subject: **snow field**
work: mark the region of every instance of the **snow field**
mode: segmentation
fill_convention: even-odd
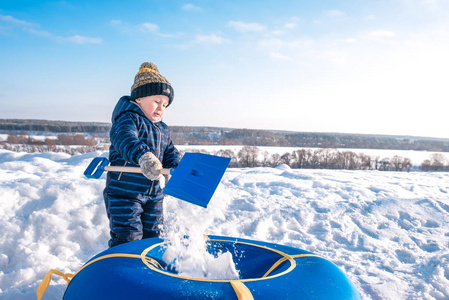
[[[449,173],[397,172],[327,170],[293,170],[286,166],[274,168],[228,169],[207,210],[170,197],[165,198],[165,213],[167,235],[175,241],[176,233],[189,235],[198,240],[204,233],[238,237],[283,244],[304,249],[326,257],[342,269],[356,285],[364,299],[449,299]],[[107,156],[105,151],[72,156],[52,153],[26,154],[0,150],[0,291],[0,299],[35,299],[35,290],[46,273],[52,268],[65,272],[74,273],[91,257],[106,249],[109,236],[108,223],[102,197],[105,179],[86,179],[82,173],[94,156]],[[43,299],[61,299],[65,288],[65,281],[55,276]],[[226,266],[230,261],[224,256],[221,266]]]

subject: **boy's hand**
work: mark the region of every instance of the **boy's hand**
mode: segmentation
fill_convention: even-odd
[[[140,157],[139,162],[140,167],[142,172],[144,176],[151,180],[159,180],[161,176],[163,176],[160,172],[162,169],[162,165],[161,163],[154,154],[150,152],[146,152]]]

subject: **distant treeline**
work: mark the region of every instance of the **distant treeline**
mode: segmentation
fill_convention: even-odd
[[[440,153],[433,154],[419,166],[412,166],[410,159],[396,155],[390,158],[382,158],[378,156],[371,156],[351,151],[340,151],[334,148],[300,149],[282,154],[275,153],[271,154],[266,151],[261,152],[259,148],[255,146],[244,145],[237,153],[229,149],[216,151],[210,154],[206,149],[198,150],[188,150],[183,152],[198,152],[231,158],[230,167],[274,167],[284,164],[297,169],[335,169],[358,170],[403,171],[409,171],[413,168],[419,168],[424,171],[449,171],[448,160]],[[100,150],[108,150],[109,143],[98,143],[96,138],[92,137],[87,137],[82,134],[59,134],[56,136],[49,136],[44,139],[36,139],[25,131],[22,131],[21,134],[9,133],[5,142],[0,142],[0,148],[13,151],[33,153],[34,152],[62,152],[72,154],[85,153]]]
[[[207,127],[170,126],[172,138],[176,145],[236,145],[315,148],[344,148],[407,150],[442,152],[449,152],[449,139],[443,139],[419,137],[356,134],[299,132],[264,130],[242,129]],[[107,138],[111,127],[111,123],[89,122],[73,122],[40,120],[0,119],[0,133],[18,133],[22,131],[46,133],[61,133],[70,134],[81,133],[96,137]]]
[[[354,134],[332,133],[290,132],[264,130],[242,129],[232,129],[201,127],[172,127],[172,138],[175,144],[184,145],[239,145],[262,146],[287,147],[326,148],[346,148],[369,149],[410,150],[420,151],[449,152],[449,139],[442,139],[418,137],[394,136]]]
[[[105,145],[98,145],[97,139],[92,137],[87,137],[82,134],[59,134],[56,136],[49,136],[42,140],[36,139],[25,131],[21,131],[20,134],[13,133],[9,133],[5,142],[0,142],[0,149],[4,149],[12,151],[32,153],[39,152],[39,153],[46,152],[56,152],[67,153],[71,155],[90,152],[98,150],[104,150],[106,149]]]
[[[47,137],[43,140],[38,140],[34,138],[25,131],[22,131],[20,135],[13,133],[8,134],[6,142],[10,144],[17,144],[40,145],[50,146],[63,145],[94,146],[97,145],[97,140],[92,137],[87,137],[82,134],[75,134],[71,135],[65,134],[60,134],[55,138],[51,138]]]
[[[41,132],[56,133],[93,133],[91,134],[100,133],[108,133],[111,127],[111,123],[91,122],[81,122],[59,121],[40,120],[28,119],[0,119],[0,131],[10,131],[14,132],[27,131]]]
[[[412,166],[410,157],[408,158],[396,155],[390,158],[382,158],[378,156],[371,156],[350,151],[340,151],[336,149],[329,148],[311,149],[301,149],[281,154],[271,154],[266,151],[261,152],[259,148],[254,146],[244,146],[236,153],[230,149],[216,151],[211,153],[204,149],[198,150],[186,150],[183,152],[198,152],[232,158],[229,167],[275,167],[284,164],[294,169],[334,169],[357,170],[401,171],[408,171],[419,168],[424,171],[449,171],[449,163],[443,155],[439,153],[433,154],[419,166]]]

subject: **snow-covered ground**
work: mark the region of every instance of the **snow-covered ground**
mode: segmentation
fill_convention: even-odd
[[[276,168],[228,169],[207,210],[170,197],[165,200],[166,217],[169,228],[181,224],[193,232],[239,237],[288,245],[314,252],[331,260],[345,272],[355,284],[364,299],[449,299],[449,173],[399,172],[325,170],[293,170],[284,165]],[[46,273],[52,268],[65,272],[74,272],[91,257],[106,249],[108,238],[108,224],[102,197],[105,179],[84,179],[83,172],[94,156],[106,156],[105,151],[72,156],[59,153],[26,154],[0,150],[0,299],[35,299],[35,290]],[[43,299],[61,299],[65,288],[65,281],[55,276]]]

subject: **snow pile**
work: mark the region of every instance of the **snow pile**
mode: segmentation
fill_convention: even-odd
[[[449,173],[406,173],[369,171],[295,170],[282,166],[278,168],[228,169],[207,210],[167,196],[165,204],[168,235],[177,231],[201,240],[203,233],[239,237],[288,245],[314,252],[331,260],[349,276],[365,299],[449,299]],[[97,180],[84,178],[82,174],[92,158],[96,156],[106,156],[107,153],[97,152],[74,156],[53,153],[27,154],[0,150],[0,299],[35,299],[35,290],[44,276],[51,268],[72,273],[79,269],[89,258],[106,249],[108,238],[108,223],[102,197],[105,182],[104,177]],[[65,288],[65,281],[55,276],[43,299],[61,299]],[[223,255],[221,267],[229,266],[229,258]],[[198,272],[204,275],[209,269]],[[184,243],[181,238],[174,243]]]
[[[197,234],[193,236],[185,237],[181,236],[178,232],[172,232],[168,237],[169,243],[164,253],[163,260],[169,265],[168,270],[175,271],[177,275],[196,278],[204,278],[216,280],[235,280],[239,279],[239,272],[237,271],[230,252],[221,253],[216,257],[208,252],[204,236]]]

